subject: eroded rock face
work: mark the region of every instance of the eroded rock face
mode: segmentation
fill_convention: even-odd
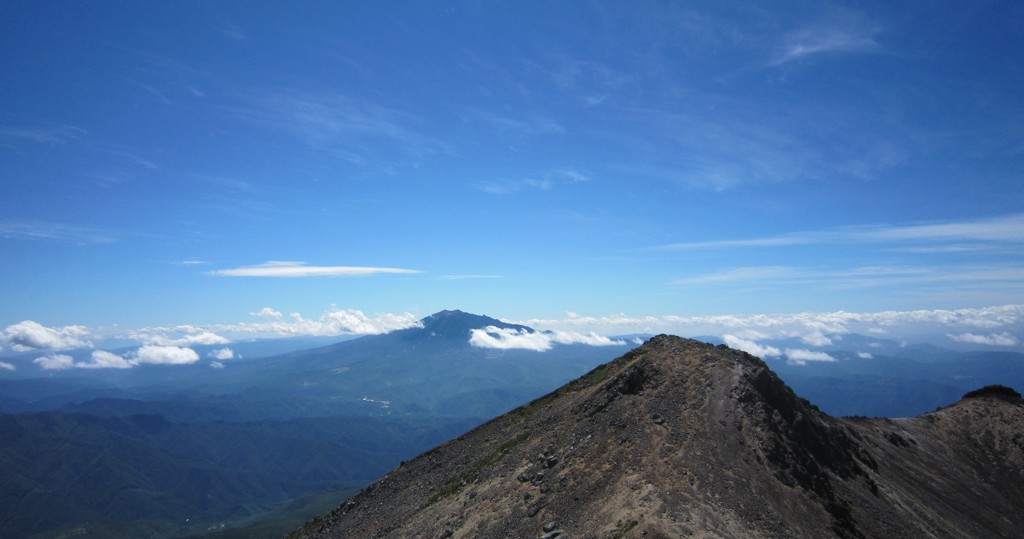
[[[916,419],[839,419],[828,417],[796,395],[759,359],[739,351],[675,337],[659,336],[632,352],[547,395],[408,462],[332,512],[296,531],[294,537],[669,537],[835,537],[1012,536],[1024,525],[1024,406],[1003,398],[973,398]]]

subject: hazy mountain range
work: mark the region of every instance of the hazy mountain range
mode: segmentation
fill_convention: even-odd
[[[130,369],[80,369],[42,372],[21,368],[0,378],[0,472],[10,479],[3,484],[0,533],[11,536],[78,534],[97,536],[145,535],[175,537],[246,525],[241,535],[278,534],[337,503],[341,498],[422,451],[542,395],[634,348],[646,335],[560,344],[558,335],[459,311],[444,311],[423,319],[420,327],[335,342],[292,340],[231,344],[241,355],[213,369],[208,361],[189,365],[140,365]],[[768,365],[799,393],[829,414],[906,417],[953,403],[965,392],[994,382],[1024,388],[1024,357],[1017,353],[965,352],[848,335],[803,362],[768,358]],[[766,350],[794,348],[797,342],[761,341]],[[32,362],[24,354],[6,360]]]

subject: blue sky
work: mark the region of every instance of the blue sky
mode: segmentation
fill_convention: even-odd
[[[57,332],[78,326],[91,338],[190,326],[193,334],[271,320],[320,321],[353,312],[380,327],[450,308],[589,331],[651,328],[649,324],[601,325],[600,320],[667,320],[690,317],[809,313],[1009,312],[1011,321],[977,335],[1016,335],[1024,295],[1024,6],[1017,2],[762,2],[332,2],[274,3],[105,2],[7,2],[0,6],[0,272],[0,322],[11,348],[16,324],[29,321]]]

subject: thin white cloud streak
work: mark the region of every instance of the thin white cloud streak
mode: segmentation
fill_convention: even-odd
[[[878,30],[865,27],[841,27],[822,25],[817,25],[790,34],[769,63],[769,67],[776,67],[811,56],[833,53],[848,53],[865,52],[879,50],[881,46],[873,39]]]
[[[417,270],[381,267],[343,266],[309,266],[302,262],[286,261],[270,261],[260,265],[218,270],[207,272],[207,274],[216,276],[239,277],[299,278],[308,277],[339,276],[362,276],[378,274],[411,274],[422,273]]]
[[[484,275],[470,274],[468,275],[443,275],[438,277],[439,280],[465,280],[488,279],[502,279],[506,277],[502,275]]]
[[[0,369],[5,370],[13,371],[17,370],[15,365],[11,364],[11,363],[3,361],[0,361]]]
[[[486,193],[494,195],[505,195],[515,193],[526,189],[547,190],[551,189],[553,185],[551,181],[547,180],[537,180],[528,178],[519,180],[503,180],[481,181],[476,184],[477,189]]]
[[[747,283],[759,285],[776,284],[824,284],[831,288],[857,288],[898,285],[956,283],[962,288],[968,283],[1007,286],[1014,288],[1024,287],[1021,277],[1024,273],[1024,266],[1010,264],[1002,266],[895,267],[873,266],[849,269],[805,268],[778,266],[736,268],[717,272],[677,279],[670,284],[681,286],[708,286],[739,283]]]
[[[2,340],[8,343],[13,350],[20,352],[42,349],[61,350],[92,347],[92,343],[87,340],[91,335],[89,330],[83,326],[76,325],[61,327],[47,327],[29,319],[6,327],[2,335]]]
[[[496,195],[506,195],[529,189],[545,191],[560,185],[573,184],[592,181],[589,176],[571,169],[557,169],[547,171],[532,177],[516,179],[501,179],[480,181],[475,184],[476,188],[486,193]]]
[[[17,140],[39,143],[64,143],[79,139],[83,136],[88,135],[88,132],[78,127],[67,125],[59,125],[48,127],[26,127],[0,126],[0,139]]]
[[[16,239],[51,240],[69,241],[80,244],[107,244],[112,243],[116,240],[112,234],[93,228],[49,222],[17,220],[0,221],[0,237]]]
[[[816,232],[807,231],[760,238],[673,243],[654,247],[655,250],[681,251],[688,250],[775,247],[816,244],[927,242],[957,242],[960,249],[968,249],[970,242],[1008,244],[1024,244],[1024,212],[970,221],[897,226],[880,225],[842,228]]]
[[[513,118],[478,109],[466,109],[461,115],[461,119],[467,123],[474,123],[485,126],[488,130],[518,139],[543,135],[563,135],[567,130],[559,123],[549,118],[541,116],[536,116],[526,119]]]
[[[990,346],[1015,346],[1020,343],[1017,338],[1010,334],[1004,333],[984,335],[971,333],[953,334],[947,334],[947,337],[956,342],[985,345]]]
[[[587,334],[565,331],[541,332],[509,328],[501,328],[494,326],[488,326],[484,328],[471,330],[469,342],[474,347],[506,350],[513,349],[520,349],[531,350],[540,352],[550,350],[555,343],[564,345],[579,344],[598,346],[625,345],[625,341],[611,339],[592,332]]]

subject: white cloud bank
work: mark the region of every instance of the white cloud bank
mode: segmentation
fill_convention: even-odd
[[[608,335],[636,333],[668,333],[693,336],[730,334],[737,338],[760,339],[797,337],[812,346],[831,341],[844,334],[855,333],[874,335],[926,335],[946,333],[960,336],[961,332],[976,333],[983,330],[997,336],[1005,334],[1020,341],[1020,335],[1024,333],[1024,305],[1006,305],[981,308],[950,310],[888,311],[860,313],[841,311],[776,314],[684,316],[669,315],[653,316],[630,316],[626,314],[599,316],[588,316],[569,311],[565,319],[531,319],[517,323],[541,329],[561,329],[570,330],[582,328]]]
[[[230,340],[207,329],[191,325],[181,325],[176,327],[148,328],[130,333],[129,337],[146,345],[165,346],[219,345],[231,343]]]
[[[12,349],[18,352],[23,352],[42,349],[61,350],[92,347],[92,343],[86,340],[91,334],[86,327],[77,325],[49,328],[29,319],[21,322],[8,326],[0,336],[2,340],[10,344]]]
[[[582,344],[594,346],[625,345],[625,341],[611,339],[592,332],[586,334],[564,331],[540,332],[492,326],[488,326],[484,328],[471,330],[470,343],[474,347],[497,349],[521,349],[539,351],[545,351],[551,349],[554,344]]]
[[[229,269],[217,270],[208,272],[209,275],[234,277],[257,277],[290,278],[333,276],[362,276],[376,274],[409,274],[422,273],[417,270],[381,267],[341,266],[308,266],[304,262],[288,261],[270,261],[263,264]]]
[[[235,333],[262,334],[278,336],[287,336],[308,335],[315,336],[360,335],[382,334],[397,330],[423,326],[417,317],[409,313],[383,313],[370,316],[359,310],[331,308],[317,319],[307,319],[297,312],[291,313],[287,320],[280,312],[269,307],[265,307],[251,315],[265,319],[264,321],[226,325],[210,326],[210,331]]]
[[[93,351],[89,361],[76,361],[72,356],[65,354],[50,354],[36,358],[32,362],[47,370],[65,370],[74,368],[89,369],[104,369],[108,368],[123,369],[131,368],[142,364],[159,365],[181,365],[194,363],[199,360],[198,354],[192,348],[171,346],[150,346],[142,346],[136,351],[123,356],[106,351],[100,350]]]

